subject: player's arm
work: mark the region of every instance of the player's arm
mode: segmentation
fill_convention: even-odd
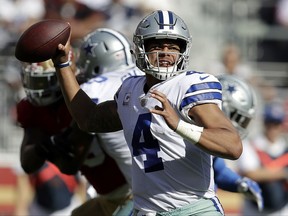
[[[239,158],[242,153],[242,143],[239,135],[237,131],[228,118],[224,114],[220,108],[215,104],[204,104],[192,107],[189,111],[189,116],[195,121],[197,125],[204,127],[204,129],[202,133],[199,141],[196,145],[208,152],[214,155],[225,158],[234,160]]]
[[[94,135],[90,134],[79,129],[79,128],[75,123],[70,127],[66,128],[66,130],[61,133],[55,135],[50,138],[50,142],[46,144],[46,148],[50,150],[48,159],[58,167],[62,173],[69,174],[69,175],[77,173],[82,165],[87,155],[91,145]]]
[[[260,187],[257,182],[254,181],[246,177],[242,177],[237,173],[233,171],[228,167],[226,165],[224,159],[217,157],[215,157],[213,161],[214,177],[216,185],[221,189],[224,190],[231,192],[238,192],[243,194],[249,199],[251,199],[256,202],[258,207],[259,211],[262,211],[263,207],[263,200],[262,193]]]
[[[195,144],[200,148],[212,155],[234,160],[239,158],[242,152],[242,143],[239,135],[229,119],[225,116],[221,109],[215,104],[208,104],[198,105],[191,108],[188,113],[191,119],[195,121],[197,125],[190,124],[181,120],[164,94],[158,91],[154,90],[151,92],[151,96],[160,101],[163,107],[156,107],[155,109],[149,110],[153,113],[161,115],[165,120],[169,127],[184,138],[191,142]]]
[[[83,90],[81,90],[79,85],[73,72],[69,66],[65,62],[69,61],[68,60],[70,46],[68,41],[65,46],[59,44],[59,55],[53,58],[53,62],[56,69],[57,74],[59,82],[61,86],[62,92],[64,96],[66,104],[73,118],[77,123],[80,128],[85,131],[92,132],[108,132],[120,130],[122,129],[122,125],[118,115],[117,110],[116,102],[114,101],[105,102],[99,105],[96,105]]]
[[[238,187],[237,180],[238,182],[241,178],[241,176],[226,166],[224,159],[217,157],[215,157],[213,161],[214,177],[216,185],[221,189],[224,190],[232,192],[238,192]]]
[[[41,167],[44,163],[46,159],[46,153],[42,150],[40,146],[42,142],[44,137],[43,133],[39,130],[35,128],[25,128],[24,131],[24,135],[21,146],[20,151],[20,159],[21,165],[23,169],[26,173],[32,173],[36,171],[41,168]]]

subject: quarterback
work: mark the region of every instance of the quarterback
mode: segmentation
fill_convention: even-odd
[[[134,215],[224,215],[223,210],[214,190],[213,156],[221,157],[234,160],[239,158],[242,152],[242,143],[238,132],[221,110],[222,98],[222,89],[218,79],[209,74],[187,70],[191,42],[191,38],[188,28],[182,19],[173,12],[159,10],[148,15],[139,23],[135,31],[133,39],[135,47],[134,52],[137,67],[145,72],[145,76],[135,76],[126,79],[116,94],[114,100],[109,101],[96,105],[79,86],[67,62],[67,54],[69,50],[69,42],[65,45],[59,44],[59,55],[52,57],[54,62],[68,109],[81,129],[90,132],[110,132],[123,129],[125,137],[132,155],[132,189],[134,204]]]

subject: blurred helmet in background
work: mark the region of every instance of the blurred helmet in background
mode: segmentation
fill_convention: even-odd
[[[114,30],[106,28],[100,28],[85,36],[81,45],[78,61],[76,63],[79,70],[80,76],[84,76],[86,80],[94,77],[99,74],[103,74],[103,73],[117,70],[121,70],[135,66],[130,50],[131,50],[131,45],[126,37],[122,34]]]
[[[248,127],[251,121],[255,117],[256,107],[256,95],[254,90],[251,85],[239,77],[235,75],[221,75],[217,77],[222,85],[222,109],[227,117],[230,119],[238,131],[242,139],[246,137],[248,133]]]
[[[189,61],[189,57],[192,40],[187,26],[183,20],[178,16],[174,13],[170,11],[158,10],[145,17],[138,25],[136,29],[133,37],[133,41],[135,46],[135,50],[136,65],[144,72],[152,75],[156,78],[160,80],[165,80],[170,77],[174,76],[182,72],[187,68]],[[178,61],[171,67],[160,67],[158,61],[158,66],[151,64],[147,56],[148,53],[145,47],[152,38],[158,40],[164,39],[175,40],[180,46],[180,52]]]
[[[48,60],[43,62],[37,63],[23,63],[22,69],[22,73],[23,85],[25,91],[28,99],[31,103],[37,106],[46,106],[58,101],[62,96],[60,86],[56,75],[56,71],[53,64],[52,60]]]

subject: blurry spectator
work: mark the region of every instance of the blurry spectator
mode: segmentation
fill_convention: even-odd
[[[288,46],[288,41],[286,37],[287,27],[288,22],[287,17],[288,17],[287,4],[288,4],[286,0],[262,0],[259,9],[259,17],[262,22],[267,28],[266,35],[262,38],[258,40],[257,59],[258,61],[271,62],[287,62],[288,60],[286,53]]]
[[[246,199],[243,208],[243,215],[251,216],[252,215],[283,215],[288,216],[288,193],[287,188],[288,172],[287,168],[288,162],[288,143],[283,134],[282,128],[285,114],[281,103],[275,101],[265,105],[264,110],[263,119],[264,127],[263,132],[256,136],[248,142],[244,144],[243,152],[237,163],[240,173],[258,182],[262,190],[262,194],[264,199],[264,210],[260,214],[257,210],[257,206]]]
[[[67,21],[71,24],[73,31],[71,36],[73,41],[80,39],[90,32],[96,28],[103,26],[107,18],[107,16],[105,12],[110,4],[111,0],[99,0],[95,1],[79,0],[44,0],[45,4],[46,11],[44,17],[46,19],[63,19]]]
[[[132,39],[131,36],[132,36],[135,29],[139,22],[145,14],[152,12],[153,10],[149,10],[149,7],[143,7],[142,3],[138,1],[130,1],[130,2],[126,0],[112,0],[110,5],[107,11],[108,18],[105,24],[105,26],[121,32],[125,35],[130,39]]]
[[[6,87],[7,95],[7,99],[6,101],[3,97],[2,100],[6,102],[1,106],[6,107],[7,107],[7,111],[6,116],[8,115],[10,120],[11,120],[11,123],[16,124],[17,120],[16,108],[16,104],[23,98],[26,96],[22,83],[22,81],[20,72],[21,68],[21,64],[14,58],[8,57],[10,58],[6,58],[2,65],[4,69],[2,73],[3,80]]]
[[[284,106],[285,114],[284,127],[285,133],[287,133],[288,135],[288,98],[287,96],[284,100]]]
[[[29,26],[43,17],[45,11],[44,4],[42,0],[0,0],[0,6],[1,4],[0,11],[0,51],[6,48],[15,42],[20,34]],[[8,55],[4,51],[3,54]]]
[[[258,12],[259,17],[264,24],[271,25],[277,25],[278,23],[276,19],[277,2],[278,4],[279,0],[278,0],[262,0],[259,7]]]
[[[172,10],[174,1],[170,0],[156,0],[158,1],[150,0],[141,1],[135,0],[109,0],[110,3],[106,11],[107,19],[104,25],[105,27],[113,29],[123,33],[124,35],[132,41],[132,37],[135,29],[142,18],[146,15],[151,13],[156,10],[163,9],[168,10],[168,9]],[[78,0],[81,1],[90,1],[88,0]],[[177,7],[179,6],[177,3]]]
[[[70,215],[73,209],[82,203],[83,200],[81,199],[84,194],[83,192],[85,188],[83,183],[79,177],[71,175],[66,175],[60,172],[58,168],[50,162],[46,162],[38,171],[32,174],[28,175],[21,171],[17,171],[17,195],[16,206],[14,216],[22,216],[26,215],[33,216],[49,216],[47,215],[59,216]]]
[[[273,102],[279,93],[277,88],[268,81],[270,80],[264,81],[263,79],[263,82],[259,83],[257,87],[261,92],[262,99],[264,104],[265,103]]]
[[[283,26],[288,27],[288,1],[286,0],[278,0],[276,4],[276,17],[277,23],[278,23]]]
[[[8,84],[14,95],[13,96],[14,102],[13,100],[13,105],[26,96],[22,83],[21,75],[20,70],[21,72],[21,64],[14,58],[7,58],[6,62],[4,63],[5,69],[3,72],[3,77],[5,82]]]
[[[233,74],[238,76],[246,80],[246,81],[250,81],[253,76],[252,70],[250,66],[247,64],[243,62],[241,54],[239,48],[236,44],[232,43],[227,43],[224,47],[222,53],[220,61],[213,64],[208,68],[208,72],[216,76],[224,74],[228,74],[232,75]]]

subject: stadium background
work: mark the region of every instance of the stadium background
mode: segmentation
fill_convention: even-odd
[[[269,18],[269,12],[274,10],[276,0],[220,0],[216,1],[212,0],[159,0],[155,1],[147,0],[143,1],[129,0],[124,1],[129,5],[143,7],[143,5],[150,9],[170,9],[181,16],[186,22],[190,28],[193,40],[191,55],[191,63],[190,67],[196,70],[205,71],[207,65],[219,60],[223,46],[228,41],[237,42],[242,54],[242,60],[250,66],[255,76],[260,77],[279,90],[280,97],[287,101],[288,73],[288,58],[287,51],[280,49],[276,50],[277,46],[271,47],[266,47],[265,42],[273,42],[283,48],[288,42],[288,27],[264,19],[260,12],[267,12],[264,17]],[[22,137],[22,131],[15,123],[15,104],[19,97],[23,96],[23,91],[18,89],[13,86],[13,78],[17,77],[17,70],[19,73],[19,63],[14,57],[14,47],[20,32],[14,31],[7,27],[0,12],[0,36],[2,39],[7,33],[11,36],[4,42],[0,43],[0,216],[10,215],[13,210],[17,193],[15,186],[17,180],[14,172],[14,168],[19,166],[19,148]],[[220,190],[218,193],[228,215],[238,215],[242,200],[242,196],[237,194],[226,192]],[[287,55],[286,59],[276,57],[282,53],[283,56]],[[136,22],[131,24],[131,29],[135,29]],[[132,32],[126,34],[131,37]]]

